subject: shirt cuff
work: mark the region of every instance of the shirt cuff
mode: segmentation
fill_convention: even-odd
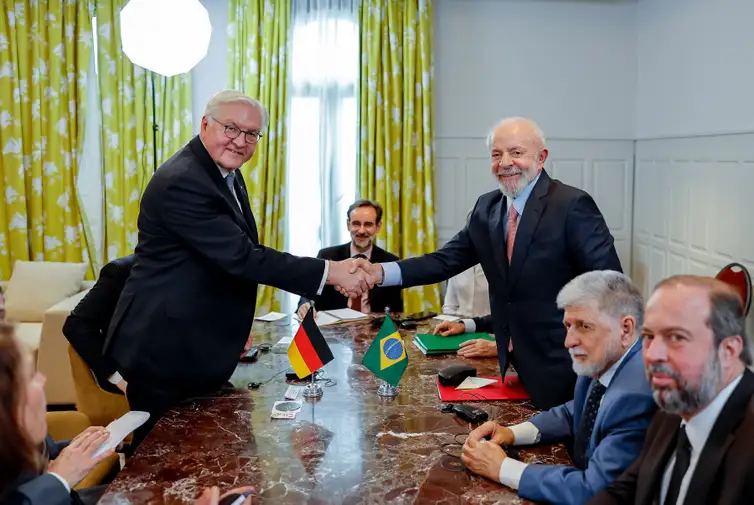
[[[513,489],[518,489],[522,475],[527,466],[528,465],[512,458],[506,457],[501,464],[499,474],[500,483]]]
[[[532,422],[526,422],[515,425],[509,427],[513,433],[514,437],[514,445],[531,445],[539,442],[541,438],[541,434],[538,428]]]
[[[318,290],[317,293],[318,296],[321,295],[326,283],[329,271],[329,261],[325,259],[325,265],[322,279]]]
[[[51,475],[58,479],[65,488],[67,492],[67,493],[71,494],[71,490],[70,486],[66,480],[62,477],[56,473],[52,472],[47,472]]]
[[[400,268],[396,262],[389,262],[385,263],[380,263],[383,269],[383,282],[379,285],[384,287],[393,286],[397,286],[402,284],[402,274]]]
[[[112,384],[117,386],[119,383],[123,381],[123,378],[120,373],[116,371],[115,373],[108,377],[108,381]]]
[[[476,331],[476,325],[473,319],[461,319],[461,321],[464,325],[464,333],[475,333]]]

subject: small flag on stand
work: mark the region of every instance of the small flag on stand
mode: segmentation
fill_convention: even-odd
[[[377,377],[393,386],[397,386],[407,367],[408,360],[403,340],[390,317],[386,316],[382,325],[372,344],[363,357],[362,364],[374,373]]]
[[[287,353],[292,367],[294,371],[300,379],[304,378],[312,374],[334,359],[332,352],[314,320],[311,308],[305,315],[303,320],[288,349]]]

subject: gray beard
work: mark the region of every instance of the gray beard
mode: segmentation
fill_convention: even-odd
[[[680,382],[677,389],[653,389],[653,398],[660,408],[666,412],[678,415],[696,413],[712,401],[722,388],[723,382],[720,360],[716,349],[705,367],[699,386],[692,386],[686,382]],[[667,369],[662,373],[672,373],[678,382],[679,378],[674,372]]]

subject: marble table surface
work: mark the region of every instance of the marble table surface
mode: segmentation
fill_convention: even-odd
[[[165,415],[130,459],[103,496],[100,504],[191,504],[204,488],[217,484],[223,490],[244,485],[254,485],[260,494],[253,503],[288,504],[355,504],[372,503],[449,505],[462,503],[485,504],[529,504],[510,489],[469,473],[457,457],[466,435],[475,427],[451,414],[442,412],[436,384],[436,371],[454,362],[465,361],[476,367],[479,375],[498,375],[497,358],[465,360],[454,355],[427,358],[411,343],[414,333],[428,333],[438,320],[429,320],[413,331],[402,330],[410,363],[399,387],[399,394],[394,400],[377,397],[378,380],[360,362],[377,331],[364,321],[321,328],[336,358],[324,368],[323,396],[315,401],[305,401],[295,420],[271,420],[273,402],[283,400],[286,389],[285,372],[290,367],[286,354],[261,353],[258,362],[239,365],[231,379],[233,387],[211,396],[188,400]],[[508,424],[523,421],[537,411],[526,401],[471,402],[489,413],[490,418]],[[254,343],[273,342],[296,331],[288,319],[273,323],[254,322]],[[570,463],[562,445],[521,450],[519,456],[524,462]],[[247,389],[249,381],[265,383],[255,390]]]

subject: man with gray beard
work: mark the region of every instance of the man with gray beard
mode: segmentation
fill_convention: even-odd
[[[754,502],[754,375],[747,367],[752,363],[745,331],[745,316],[740,298],[732,288],[718,280],[695,276],[674,276],[659,283],[647,304],[643,332],[643,359],[654,397],[661,410],[657,413],[647,431],[646,440],[640,456],[619,478],[587,502],[593,505],[635,504],[640,505],[749,505]]]
[[[599,209],[589,194],[549,177],[544,168],[549,153],[542,130],[532,121],[524,118],[505,118],[492,129],[487,140],[491,173],[500,188],[479,197],[465,227],[440,249],[429,254],[396,262],[372,264],[365,260],[355,260],[350,268],[364,268],[378,285],[408,287],[442,282],[480,263],[488,282],[492,322],[487,329],[476,329],[495,333],[501,375],[505,373],[510,363],[514,366],[534,405],[539,409],[548,409],[572,400],[576,378],[571,367],[571,359],[562,344],[565,334],[562,324],[562,311],[557,308],[555,300],[560,289],[574,277],[592,270],[622,270],[614,245],[614,240]]]
[[[635,459],[641,449],[647,427],[656,409],[644,372],[638,340],[643,317],[643,301],[639,290],[625,274],[613,271],[593,271],[578,276],[563,287],[557,298],[557,307],[564,309],[565,345],[571,356],[573,369],[579,377],[575,387],[574,400],[534,416],[527,422],[507,427],[491,421],[472,431],[463,449],[462,460],[471,471],[518,490],[519,496],[532,501],[564,505],[582,504],[595,493],[620,475]],[[566,443],[575,465],[555,465],[527,464],[508,457],[501,445],[528,445],[537,443],[546,444]]]

